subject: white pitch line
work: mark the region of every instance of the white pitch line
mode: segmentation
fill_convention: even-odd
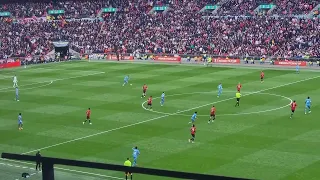
[[[91,76],[100,74],[104,74],[106,72],[98,72],[96,73],[86,74],[84,75],[76,76],[65,78],[56,79],[43,81],[41,82],[32,83],[19,86],[20,87],[30,86],[40,84],[46,83],[48,83],[46,82],[51,83],[55,81],[59,81],[73,79],[83,77]],[[5,88],[1,88],[0,91],[14,88],[12,87],[9,87]]]
[[[91,76],[100,74],[104,74],[106,72],[96,72],[98,73],[93,73],[84,75],[76,76],[65,78],[57,79],[51,80],[54,81],[59,81],[73,79],[83,77]]]
[[[15,165],[7,163],[0,163],[0,165],[9,166],[9,167],[13,167],[21,169],[27,169],[34,170],[34,168],[32,168],[24,166]],[[40,172],[35,172],[30,174],[29,175],[29,179],[32,175],[33,176],[39,173]],[[20,179],[16,179],[14,180],[18,180]]]
[[[30,151],[22,153],[23,154],[27,154],[42,150],[47,149],[61,145],[77,141],[95,136],[111,132],[122,129],[134,126],[145,123],[153,121],[181,113],[186,112],[199,108],[207,106],[212,104],[213,103],[217,103],[227,101],[235,98],[229,98],[227,99],[221,100],[219,101],[206,104],[196,107],[181,111],[178,112],[165,115],[154,118],[149,119],[135,123],[134,123],[116,128],[89,135],[66,141],[48,146]],[[259,93],[270,90],[286,86],[302,82],[314,79],[319,78],[320,76],[317,76],[313,77],[297,81],[280,85],[262,90],[253,92],[246,95],[244,96],[246,96]]]
[[[32,86],[33,85],[42,84],[47,82],[51,82],[49,81],[42,81],[44,82],[40,82],[32,83],[24,85],[18,86],[19,87]],[[0,91],[4,90],[13,89],[15,88],[11,87],[7,87],[5,88],[1,88]]]
[[[13,78],[13,76],[0,75],[0,81],[2,79],[6,79]]]
[[[33,86],[28,88],[24,88],[21,90],[27,90],[36,89],[48,86],[52,84],[54,82],[52,81],[48,83],[43,85],[37,86]],[[1,90],[0,88],[0,93],[6,92],[15,91],[15,89],[11,88],[5,91],[1,91]]]
[[[92,175],[94,176],[107,178],[114,179],[118,179],[123,180],[123,178],[111,176],[95,173],[88,172],[84,171],[68,169],[64,168],[56,167],[55,165],[54,169],[61,170],[61,171],[77,173],[81,174]],[[8,161],[17,163],[29,165],[34,166],[34,164],[26,162],[13,160],[5,159],[0,158],[0,160]],[[12,166],[13,166],[17,168],[22,168],[27,169],[27,168],[31,170],[34,170],[34,168],[22,166],[9,164],[7,163],[0,163],[1,165]],[[38,173],[42,173],[40,172],[42,171],[38,172]],[[35,172],[34,176],[36,174]]]

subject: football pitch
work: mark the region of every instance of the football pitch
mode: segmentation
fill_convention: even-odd
[[[320,125],[318,108],[320,107],[320,73],[315,71],[301,70],[300,74],[296,74],[294,70],[265,69],[265,83],[260,83],[260,69],[245,68],[192,66],[182,65],[147,64],[93,62],[77,61],[30,66],[26,68],[7,69],[0,71],[0,152],[7,152],[34,155],[39,148],[43,156],[55,157],[106,163],[123,164],[126,158],[132,156],[132,147],[138,146],[141,154],[138,160],[138,166],[227,176],[269,180],[282,179],[294,180],[303,179],[320,179]],[[125,173],[73,167],[56,166],[55,175],[57,180],[74,180],[123,179]],[[35,164],[0,160],[0,179],[9,180],[20,179],[22,171],[31,174],[30,180],[41,180],[41,173],[35,173]],[[189,143],[190,133],[190,119],[195,110],[199,113],[195,123],[197,130],[195,143]],[[146,98],[141,98],[143,83],[148,85],[147,96],[153,95],[153,111],[146,109]],[[20,90],[20,102],[14,101],[15,94],[11,79],[16,73]],[[238,82],[242,83],[240,107],[235,107],[235,93]],[[312,113],[304,114],[304,102],[309,95],[312,100]],[[135,180],[158,180],[167,178],[133,174]],[[217,117],[214,123],[208,124],[210,109],[213,104],[217,110]],[[292,119],[289,118],[291,113],[289,105],[293,99],[297,101],[298,107]],[[17,116],[21,111],[25,128],[19,132],[17,125]],[[91,118],[92,125],[81,123],[85,120],[88,107],[92,110]],[[221,82],[224,88],[221,97],[217,98],[217,86]],[[164,106],[160,106],[160,96],[163,92],[167,93]],[[125,74],[130,76],[129,85],[122,86]]]

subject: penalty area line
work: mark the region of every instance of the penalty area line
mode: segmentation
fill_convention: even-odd
[[[142,124],[160,119],[168,117],[174,115],[186,112],[203,107],[204,107],[209,105],[213,103],[209,103],[200,106],[181,111],[178,112],[165,115],[149,119],[135,123],[130,124],[116,128],[111,129],[103,131],[93,134],[77,138],[66,141],[51,145],[40,148],[26,152],[22,153],[23,154],[28,154],[33,153],[38,151],[43,150],[62,145],[70,143],[88,138],[104,134],[108,133],[122,129],[135,126],[141,124]],[[250,95],[259,93],[278,88],[287,86],[314,79],[319,78],[320,76],[314,76],[316,77],[311,77],[309,78],[280,85],[268,88],[250,93],[249,93],[243,96],[248,96]],[[235,98],[228,98],[223,100],[222,100],[215,102],[215,103],[227,101]]]

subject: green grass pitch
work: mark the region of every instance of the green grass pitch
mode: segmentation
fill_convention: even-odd
[[[319,72],[303,70],[297,75],[294,70],[283,70],[269,69],[265,70],[265,83],[260,83],[260,69],[151,64],[85,62],[81,61],[32,66],[26,68],[8,69],[0,71],[0,152],[6,152],[34,154],[37,149],[41,149],[42,155],[47,156],[108,163],[122,164],[127,157],[131,157],[133,146],[138,146],[141,152],[138,162],[139,167],[147,167],[230,176],[269,180],[284,179],[296,180],[301,179],[320,179],[320,124],[319,117],[320,79]],[[123,173],[117,172],[58,166],[56,170],[56,178],[63,180],[84,179],[88,180],[101,179],[123,179]],[[22,172],[35,173],[33,164],[30,164],[0,160],[0,176],[7,180],[19,179]],[[194,111],[198,112],[196,140],[194,144],[188,142],[191,116]],[[146,98],[141,99],[141,88],[145,82],[148,86],[148,95],[154,96],[153,111],[144,110]],[[16,102],[11,78],[15,73],[18,77],[20,89],[20,102]],[[243,84],[240,107],[234,107],[236,86],[239,81]],[[304,102],[307,96],[312,97],[312,114],[304,115]],[[92,125],[82,124],[88,106],[92,109]],[[208,124],[210,109],[213,104],[217,109],[217,118],[214,123]],[[290,117],[290,100],[297,100],[298,107],[292,120]],[[20,111],[23,115],[24,129],[20,132],[17,127],[17,116]],[[140,180],[170,179],[136,174],[134,178]],[[159,97],[164,90],[167,95],[165,105],[161,108]],[[217,98],[217,85],[221,82],[224,88],[222,96]],[[122,86],[124,75],[130,75],[130,85]],[[41,173],[32,175],[30,179],[41,179]]]

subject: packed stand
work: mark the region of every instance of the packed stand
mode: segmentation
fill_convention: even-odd
[[[7,55],[45,54],[52,48],[50,41],[63,40],[69,40],[71,48],[79,52],[91,52],[98,53],[107,52],[116,45],[125,53],[165,53],[198,54],[203,53],[219,55],[250,56],[266,56],[296,57],[308,55],[320,58],[320,24],[319,19],[302,19],[290,18],[256,17],[252,18],[234,17],[219,17],[203,18],[199,11],[207,4],[213,3],[209,0],[181,0],[159,1],[137,0],[128,2],[124,0],[112,5],[119,7],[119,12],[102,14],[104,21],[98,20],[67,20],[30,22],[14,23],[0,22],[0,51]],[[159,12],[148,13],[155,5],[167,5],[172,9],[165,13]],[[107,4],[96,3],[93,9],[107,6]],[[90,10],[78,14],[80,15],[89,15],[95,12]],[[66,8],[72,7],[64,3],[59,3]],[[234,11],[238,11],[240,6],[235,6]],[[249,3],[249,0],[243,0],[242,3]],[[77,12],[76,8],[70,8]]]
[[[3,59],[3,57],[18,56],[24,56],[29,52],[30,48],[29,44],[25,40],[26,35],[24,32],[25,27],[21,24],[12,24],[8,25],[7,22],[0,21],[0,55]]]
[[[275,4],[277,5],[276,9],[273,12],[273,14],[284,15],[294,15],[307,14],[311,12],[311,10],[319,4],[320,4],[320,0],[276,0]]]
[[[97,17],[103,7],[109,7],[118,8],[119,11],[123,11],[130,6],[136,6],[146,2],[156,5],[156,4],[160,5],[169,3],[169,0],[130,0],[132,1],[124,0],[85,0],[75,1],[73,0],[69,1],[57,0],[59,1],[45,2],[28,2],[0,4],[0,11],[9,11],[15,18],[20,18],[42,17],[46,17],[48,10],[64,10],[64,18],[78,18]]]
[[[47,2],[35,2],[13,3],[4,4],[0,5],[0,11],[8,11],[12,13],[12,15],[18,18],[31,17],[46,17],[48,10],[64,10],[65,12],[64,16],[67,18],[72,18],[95,17],[101,13],[101,9],[105,7],[111,7],[118,8],[119,11],[126,11],[133,7],[139,8],[147,4],[150,6],[170,4],[170,5],[179,4],[183,4],[181,8],[190,3],[195,5],[195,8],[201,8],[208,4],[215,5],[221,2],[222,6],[218,10],[218,15],[254,15],[254,11],[260,4],[275,4],[277,7],[273,10],[273,14],[287,15],[308,14],[316,5],[320,4],[320,0],[200,0],[196,3],[185,0],[130,0],[132,1],[124,0],[93,0],[67,1],[57,0],[59,1]]]
[[[222,5],[218,10],[218,14],[221,15],[254,15],[255,13],[254,11],[259,5],[268,3],[268,1],[266,0],[229,0],[222,4]]]
[[[12,3],[4,4],[0,6],[0,11],[7,11],[11,12],[14,17],[21,18],[30,18],[34,16],[37,17],[45,17],[49,10],[65,10],[64,16],[67,18],[77,18],[92,17],[96,17],[100,10],[104,7],[111,7],[120,8],[128,4],[126,0],[112,0],[108,1],[102,0],[87,0],[85,1],[65,1],[43,2],[34,2],[16,3]]]
[[[128,6],[130,1],[126,0],[86,0],[84,1],[57,1],[57,3],[53,5],[55,9],[60,9],[65,10],[65,12],[64,16],[67,18],[78,18],[93,17],[97,17],[102,8],[106,7],[110,7],[117,8],[120,10]]]
[[[305,55],[313,57],[317,57],[320,58],[320,22],[319,18],[311,20],[312,19],[294,19],[290,21],[285,20],[279,25],[280,31],[276,32],[280,34],[280,35],[277,34],[276,38],[280,39],[282,43],[276,55],[284,57],[301,57]]]
[[[80,25],[73,22],[69,24],[71,30],[66,31],[75,33],[69,37],[73,45],[79,49],[84,48],[88,48],[96,52],[101,52],[105,49],[111,47],[119,42],[121,49],[125,52],[131,53],[135,51],[142,53],[150,52],[155,53],[170,53],[193,54],[205,53],[218,55],[253,56],[263,56],[261,55],[288,57],[300,57],[306,55],[320,57],[319,47],[320,41],[320,26],[319,19],[308,20],[292,18],[277,19],[272,17],[250,18],[217,18],[203,19],[191,14],[182,14],[175,12],[169,12],[165,15],[161,14],[151,15],[143,15],[137,18],[122,16],[116,16],[112,21],[113,26],[109,26],[107,22],[84,22]],[[80,33],[83,38],[73,38]],[[99,34],[99,27],[103,29],[103,34]],[[92,29],[82,28],[87,26],[92,26]],[[82,31],[77,32],[73,27]]]
[[[56,22],[29,22],[11,23],[0,21],[0,49],[3,55],[10,56],[15,56],[42,55],[48,53],[51,48],[50,42],[54,40],[61,39],[60,33],[56,30],[59,28],[59,24]]]
[[[276,7],[272,12],[272,14],[285,15],[295,15],[306,14],[310,13],[313,8],[317,6],[320,2],[319,0],[229,0],[224,2],[218,11],[219,16],[220,15],[255,15],[255,14],[254,10],[260,5],[268,4],[272,4],[276,5]]]
[[[52,8],[52,4],[51,3],[33,2],[22,2],[20,3],[16,3],[0,4],[0,11],[7,11],[11,13],[12,15],[13,16],[17,18],[30,18],[34,16],[39,17],[47,16],[46,15],[48,10]]]

